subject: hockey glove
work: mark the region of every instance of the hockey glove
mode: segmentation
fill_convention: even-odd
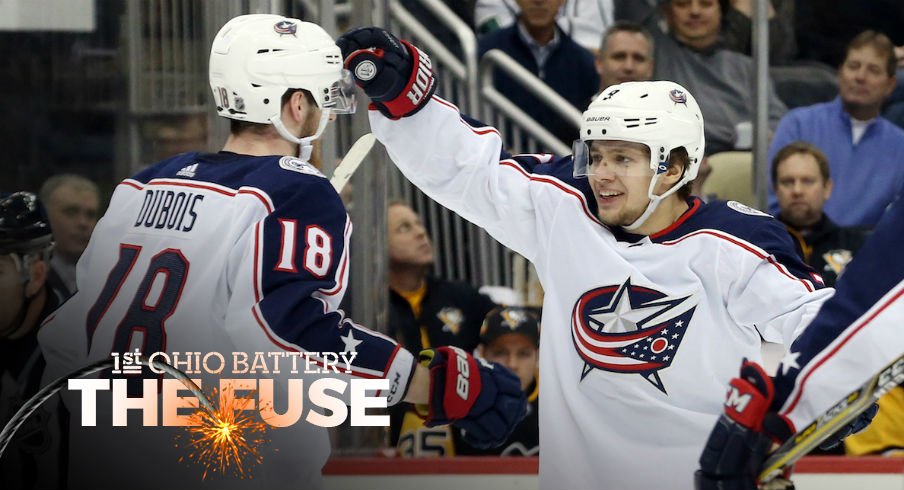
[[[400,40],[384,29],[377,27],[361,27],[349,31],[339,37],[336,43],[340,47],[346,68],[351,72],[356,82],[373,101],[373,106],[388,118],[396,119],[414,114],[422,108],[431,97],[437,86],[429,57],[413,45]]]
[[[731,380],[723,412],[706,443],[699,461],[701,467],[695,474],[695,489],[700,490],[756,490],[758,473],[762,463],[773,443],[780,443],[792,435],[791,425],[774,412],[768,411],[775,395],[772,380],[758,364],[744,360],[738,377]]]
[[[457,347],[441,347],[421,351],[420,362],[430,370],[430,400],[428,405],[418,405],[418,411],[426,415],[425,425],[429,427],[451,424],[460,429],[464,440],[474,447],[484,449],[496,447],[504,443],[527,413],[526,397],[521,389],[519,379],[504,367],[474,357]]]

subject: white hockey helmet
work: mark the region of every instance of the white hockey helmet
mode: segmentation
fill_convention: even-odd
[[[355,109],[354,86],[351,76],[344,68],[340,50],[330,35],[316,24],[272,14],[251,14],[234,17],[220,29],[212,44],[209,67],[209,80],[219,115],[227,118],[256,123],[273,124],[283,137],[295,143],[308,144],[321,134],[331,113],[352,113]],[[280,119],[282,97],[288,89],[304,89],[311,93],[322,114],[320,127],[314,137],[298,138],[288,132]]]
[[[596,97],[583,114],[579,139],[574,141],[574,177],[584,177],[588,176],[589,151],[588,142],[595,140],[619,140],[644,144],[650,148],[650,168],[655,173],[647,192],[651,202],[644,214],[636,221],[625,228],[629,230],[639,227],[652,213],[660,200],[670,195],[695,178],[704,155],[704,124],[701,111],[693,96],[682,85],[669,81],[642,81],[638,82],[627,82],[609,87]],[[671,151],[681,147],[686,149],[689,159],[689,165],[680,181],[661,195],[655,195],[654,190],[660,175],[667,170]]]

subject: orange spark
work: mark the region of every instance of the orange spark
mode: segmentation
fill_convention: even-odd
[[[196,410],[188,419],[192,422],[186,429],[185,435],[178,438],[186,440],[176,446],[183,445],[189,448],[188,455],[179,458],[180,462],[191,461],[203,467],[202,480],[206,479],[209,473],[218,473],[222,476],[230,474],[241,479],[253,477],[252,472],[253,467],[261,463],[263,458],[257,449],[266,441],[267,424],[260,420],[259,412],[253,408],[253,393],[247,397],[220,396],[216,411],[212,413],[202,407]],[[217,390],[214,388],[212,399],[216,399]],[[231,386],[227,391],[232,392]]]

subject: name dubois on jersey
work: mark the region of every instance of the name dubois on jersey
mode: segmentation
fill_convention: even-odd
[[[140,227],[188,232],[192,230],[198,217],[197,212],[200,202],[204,199],[204,195],[188,192],[180,192],[169,190],[146,190],[143,202],[133,226]]]

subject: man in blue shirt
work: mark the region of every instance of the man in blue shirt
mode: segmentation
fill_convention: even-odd
[[[895,58],[891,41],[883,34],[872,31],[865,31],[853,39],[849,45],[846,57],[838,71],[839,97],[829,102],[792,110],[781,120],[771,143],[768,159],[772,160],[779,149],[794,141],[802,140],[817,146],[827,155],[834,184],[832,195],[825,204],[825,213],[840,226],[874,226],[884,210],[904,184],[904,131],[879,115],[883,102],[895,87]],[[778,204],[774,193],[770,187],[769,209],[772,214],[778,213]]]

